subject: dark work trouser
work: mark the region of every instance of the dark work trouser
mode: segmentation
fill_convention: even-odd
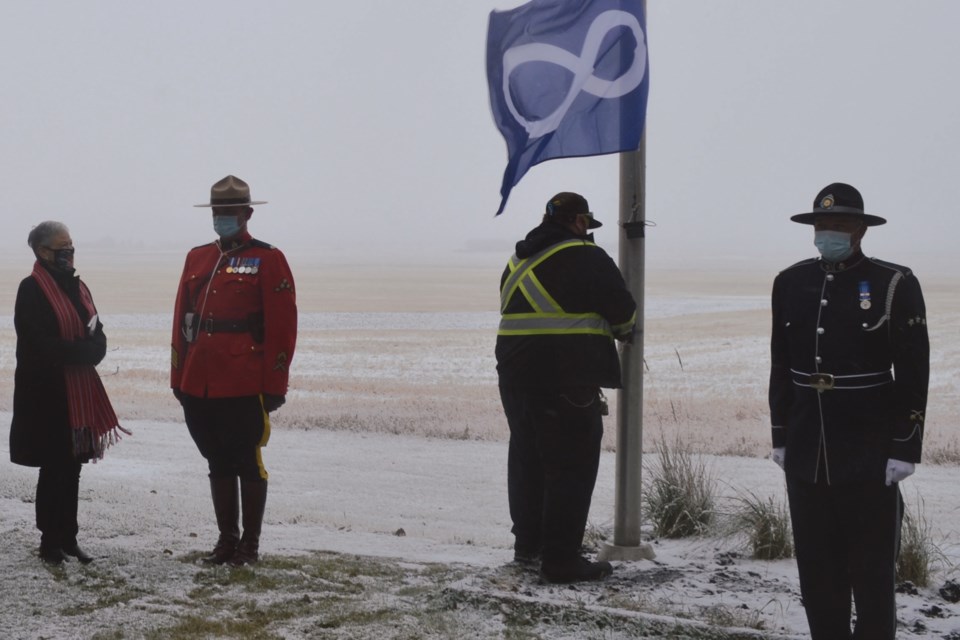
[[[243,481],[255,482],[267,480],[268,475],[262,463],[261,448],[267,444],[270,433],[269,417],[264,410],[260,396],[247,396],[231,398],[200,398],[184,395],[182,401],[185,419],[189,432],[202,456],[207,460],[211,478],[239,477]]]
[[[79,482],[82,463],[71,460],[41,466],[39,470],[35,504],[37,528],[41,531],[41,546],[45,548],[69,547],[76,543],[76,537],[78,533],[78,504]]]
[[[508,494],[516,550],[531,553],[541,549],[544,564],[562,563],[579,556],[597,474],[603,428],[597,388],[582,388],[567,390],[534,390],[501,386],[500,395],[510,430],[508,461]]]
[[[812,484],[787,477],[787,485],[802,597],[813,640],[836,640],[850,638],[861,640],[894,640],[896,627],[895,592],[896,559],[899,550],[902,503],[898,486],[885,486],[882,481],[828,486],[824,483]],[[856,626],[851,636],[851,594],[856,605]]]

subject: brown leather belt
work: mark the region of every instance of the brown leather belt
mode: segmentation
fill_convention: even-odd
[[[862,374],[836,375],[825,373],[808,373],[792,370],[794,384],[812,388],[820,392],[831,390],[856,389],[868,388],[885,385],[893,382],[893,376],[891,370]]]

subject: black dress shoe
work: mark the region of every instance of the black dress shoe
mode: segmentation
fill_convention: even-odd
[[[62,553],[68,556],[74,557],[83,564],[88,564],[92,562],[94,558],[82,550],[76,542],[71,545],[69,545],[62,548]]]
[[[43,562],[50,565],[60,565],[64,563],[66,559],[64,552],[58,547],[46,547],[40,546],[39,556]]]
[[[601,580],[611,575],[613,571],[611,563],[604,561],[593,562],[581,557],[564,562],[556,563],[543,563],[540,573],[541,579],[546,583],[565,584],[586,581],[594,581]]]

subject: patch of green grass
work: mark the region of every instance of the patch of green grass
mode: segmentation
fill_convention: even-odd
[[[231,619],[213,620],[197,615],[188,615],[173,626],[149,632],[144,636],[148,640],[199,640],[213,637],[234,638],[243,638],[249,640],[280,640],[284,637],[265,630],[265,621],[256,621]]]
[[[87,616],[69,618],[97,640],[121,640],[134,637],[149,640],[203,640],[225,638],[272,640],[301,637],[322,640],[385,638],[392,640],[437,640],[468,635],[481,639],[541,640],[560,636],[602,640],[624,636],[673,638],[677,640],[734,640],[759,637],[713,625],[733,621],[739,627],[755,625],[750,612],[690,610],[670,604],[645,604],[646,590],[617,581],[566,587],[539,584],[536,574],[509,566],[483,568],[377,558],[324,552],[289,557],[269,556],[255,566],[237,569],[222,567],[186,567],[173,563],[181,589],[162,588],[147,592],[124,582],[132,577],[110,579],[111,569],[105,564],[100,575],[73,575],[87,608]],[[103,614],[95,607],[108,608],[125,601],[126,607]]]
[[[125,604],[149,593],[141,588],[131,586],[124,578],[108,575],[103,575],[91,570],[86,580],[78,583],[81,597],[74,603],[61,609],[60,613],[65,616],[81,616],[120,604]]]

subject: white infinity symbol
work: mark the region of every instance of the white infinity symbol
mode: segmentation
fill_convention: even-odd
[[[589,27],[580,56],[556,46],[542,43],[530,43],[510,48],[503,54],[503,93],[509,110],[517,122],[525,128],[529,136],[534,139],[555,131],[559,126],[576,97],[583,91],[604,99],[620,98],[638,87],[644,78],[646,66],[646,50],[644,34],[637,18],[631,13],[620,10],[608,10],[598,15]],[[551,114],[537,121],[529,121],[519,113],[510,93],[509,80],[512,73],[518,66],[532,61],[552,63],[570,70],[574,75],[570,89],[562,103]],[[610,30],[624,25],[634,33],[636,44],[632,65],[615,80],[603,80],[593,75],[603,38]]]

